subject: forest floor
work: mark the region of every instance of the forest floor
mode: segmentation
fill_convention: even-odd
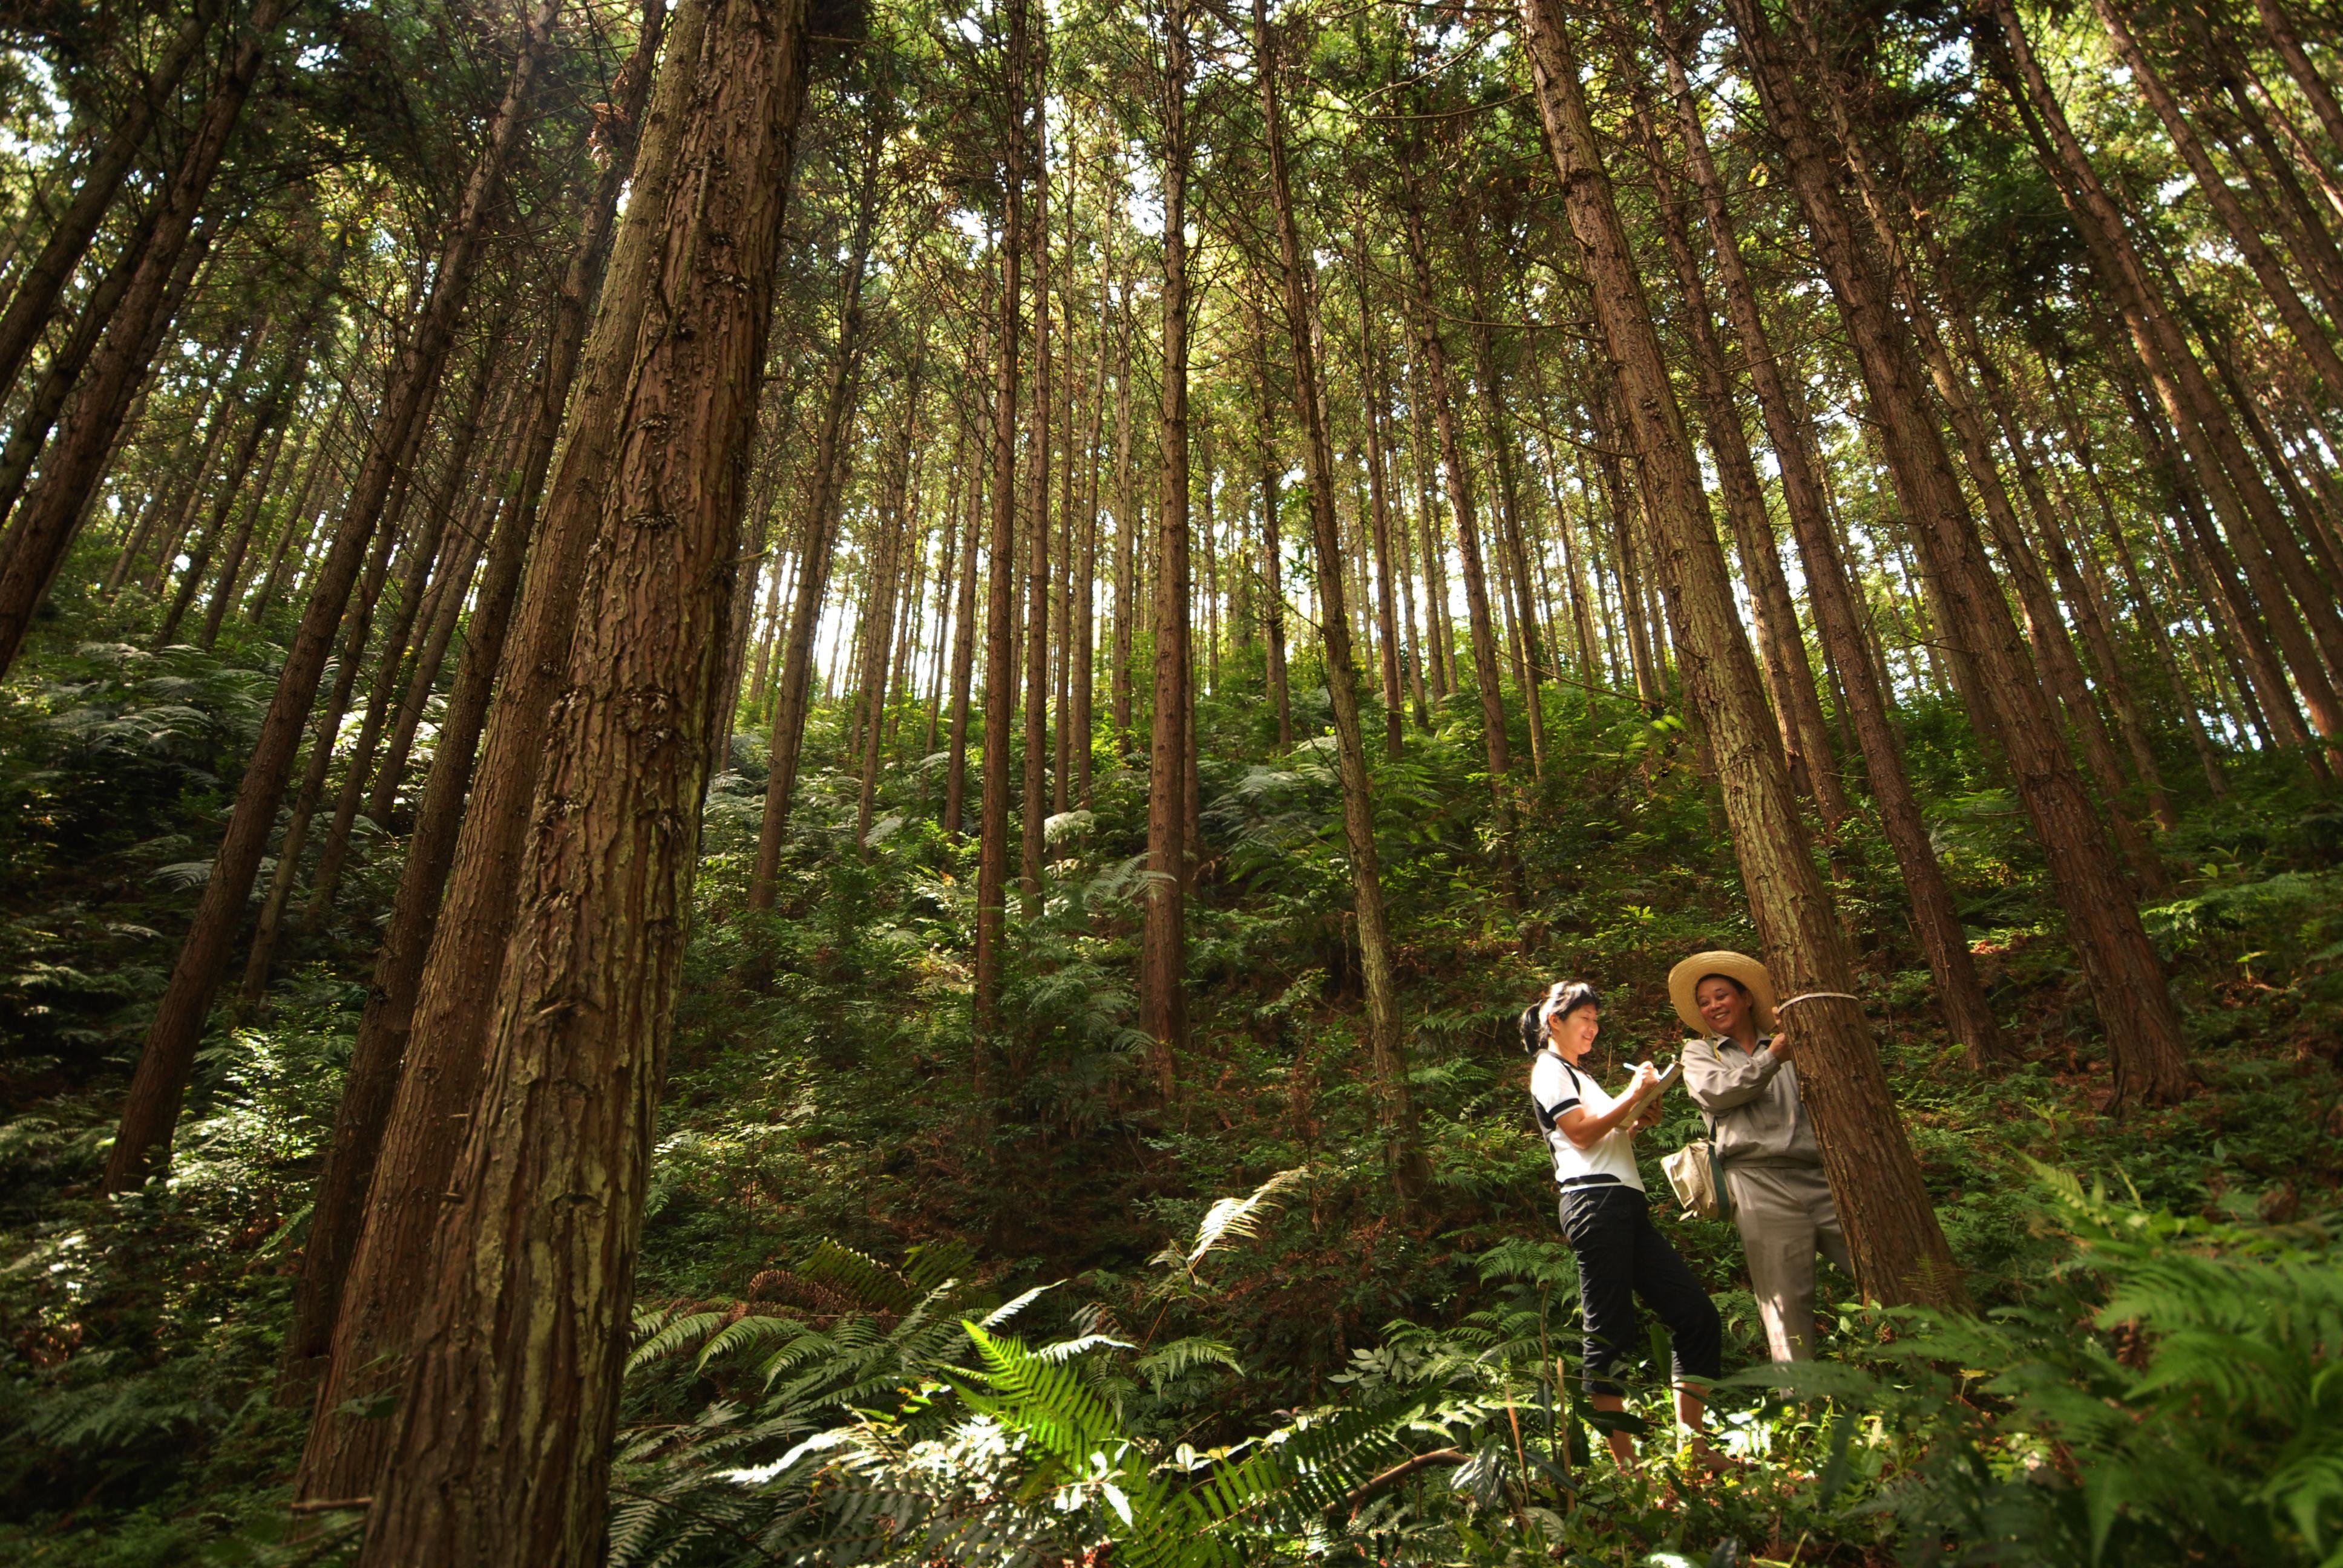
[[[2196,784],[2147,918],[2171,966],[2201,1088],[2177,1107],[2111,1107],[2107,1057],[2014,799],[1984,771],[1951,713],[1906,710],[1910,759],[2020,1070],[1981,1076],[1941,1030],[1885,845],[1860,825],[1823,848],[1894,1089],[1979,1318],[1930,1321],[1866,1313],[1833,1275],[1826,1362],[1796,1389],[1746,1376],[1719,1394],[1730,1447],[1753,1463],[1722,1483],[1617,1473],[1573,1415],[1575,1296],[1511,1020],[1553,978],[1601,986],[1606,1070],[1676,1048],[1664,976],[1689,950],[1755,946],[1721,821],[1681,727],[1608,698],[1549,693],[1548,757],[1519,836],[1517,891],[1489,872],[1474,712],[1454,702],[1374,779],[1416,1093],[1435,1185],[1420,1213],[1395,1205],[1374,1129],[1330,756],[1311,745],[1280,757],[1258,700],[1208,698],[1201,713],[1207,849],[1190,933],[1194,1036],[1168,1102],[1152,1094],[1131,997],[1144,780],[1101,747],[1091,807],[1052,819],[1047,903],[1012,926],[1009,1040],[995,1096],[978,1098],[965,1000],[974,851],[938,831],[939,759],[890,771],[870,843],[856,845],[854,780],[818,771],[803,785],[775,913],[743,908],[764,779],[761,744],[744,733],[710,793],[689,982],[672,1050],[637,1292],[642,1333],[617,1459],[614,1559],[683,1563],[1051,1560],[1147,1523],[1107,1477],[1057,1474],[1009,1433],[1054,1394],[959,1326],[1011,1303],[997,1327],[1046,1343],[1148,1473],[1233,1473],[1248,1454],[1318,1452],[1332,1411],[1358,1413],[1353,1449],[1263,1481],[1225,1528],[1238,1555],[1357,1562],[1745,1563],[2320,1561],[2343,1481],[2283,1483],[2304,1453],[2343,1469],[2343,1417],[2330,1391],[2273,1429],[2270,1385],[2224,1387],[2179,1352],[2189,1332],[2267,1348],[2276,1384],[2332,1370],[2342,1296],[2332,1241],[2343,1157],[2343,809],[2273,759],[2239,759],[2218,801]],[[69,611],[0,698],[0,1551],[24,1563],[331,1562],[347,1533],[286,1541],[283,1503],[307,1412],[274,1397],[307,1201],[399,857],[395,835],[368,839],[329,923],[286,961],[264,1009],[216,1014],[166,1183],[111,1202],[93,1194],[120,1096],[269,688],[266,643],[140,653],[119,625]],[[1733,1374],[1764,1359],[1732,1227],[1669,1217],[1663,1225],[1718,1299]],[[1699,1121],[1682,1097],[1644,1147],[1647,1182]],[[1361,1494],[1392,1455],[1446,1447],[1463,1460]],[[1323,693],[1296,680],[1296,732],[1322,729]],[[2327,1327],[2270,1326],[2292,1291]],[[895,740],[907,758],[934,749],[908,709]],[[837,749],[819,714],[808,755]]]

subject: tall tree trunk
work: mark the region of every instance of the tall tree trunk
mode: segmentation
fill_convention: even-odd
[[[966,764],[975,654],[976,599],[979,556],[987,493],[980,469],[984,457],[983,443],[978,442],[974,460],[978,467],[966,486],[966,512],[953,619],[950,687],[950,710],[943,828],[948,836],[958,839],[962,831],[967,772]]]
[[[2086,241],[2096,272],[2121,311],[2139,360],[2187,457],[2193,477],[2227,531],[2263,605],[2272,635],[2302,691],[2312,722],[2337,760],[2343,760],[2343,702],[2329,681],[2329,670],[2343,670],[2343,614],[2309,569],[2275,499],[2256,468],[2127,233],[2121,210],[2104,186],[2036,61],[2011,0],[1986,0],[1996,30],[1977,29],[1980,50],[2002,79],[2031,138]],[[2289,593],[2311,629],[2308,639],[2286,605]]]
[[[1439,515],[1436,490],[1432,478],[1433,466],[1437,460],[1422,349],[1410,356],[1407,390],[1411,421],[1409,445],[1417,500],[1416,509],[1427,606],[1426,633],[1432,643],[1433,699],[1443,704],[1458,688],[1455,668],[1455,642],[1446,572],[1445,530]],[[1413,327],[1413,297],[1405,295],[1407,324]]]
[[[1093,742],[1095,697],[1096,611],[1100,519],[1100,457],[1108,377],[1110,322],[1112,292],[1117,284],[1113,204],[1108,200],[1102,221],[1100,301],[1094,374],[1082,458],[1085,480],[1080,553],[1075,571],[1070,679],[1071,690],[1071,747],[1076,772],[1074,799],[1086,810],[1092,805]]]
[[[1667,575],[1680,590],[1683,672],[1715,755],[1737,856],[1770,970],[1783,990],[1808,998],[1789,1025],[1808,1064],[1799,1078],[1865,1295],[1885,1303],[1966,1304],[1966,1294],[1902,1128],[1867,1021],[1851,999],[1854,973],[1828,890],[1814,863],[1765,710],[1755,664],[1740,632],[1729,579],[1643,286],[1603,168],[1557,0],[1523,0],[1523,44],[1604,339],[1618,367],[1636,447],[1646,467]]]
[[[1119,324],[1116,377],[1116,443],[1114,463],[1115,555],[1111,659],[1111,713],[1117,750],[1127,758],[1133,743],[1132,685],[1133,678],[1137,518],[1134,514],[1131,459],[1131,287],[1126,279],[1118,296]]]
[[[2289,276],[2209,156],[2169,87],[2137,40],[2121,11],[2109,0],[2092,0],[2093,7],[2117,55],[2155,111],[2209,206],[2298,348],[2334,397],[2343,397],[2343,357],[2299,297]]]
[[[283,520],[262,580],[247,598],[245,613],[247,622],[257,626],[276,605],[285,570],[294,558],[297,547],[305,553],[317,528],[319,512],[311,508],[322,480],[330,485],[338,476],[343,457],[339,437],[351,406],[346,392],[337,402],[296,492],[296,499]]]
[[[1826,829],[1835,834],[1851,811],[1838,777],[1759,477],[1745,437],[1710,303],[1676,190],[1661,147],[1643,73],[1631,52],[1622,50],[1621,62],[1638,103],[1634,121],[1654,179],[1663,238],[1682,293],[1710,449],[1715,456],[1726,510],[1755,610],[1761,670],[1770,693],[1788,772],[1797,792],[1815,801]]]
[[[682,144],[648,165],[695,172],[689,198],[671,185],[635,187],[615,273],[630,284],[653,282],[664,307],[648,317],[579,609],[565,701],[541,774],[513,942],[498,991],[494,1038],[417,1326],[413,1365],[367,1518],[361,1568],[424,1562],[586,1568],[604,1561],[608,1470],[653,1132],[685,946],[731,586],[796,125],[804,97],[809,11],[801,0],[732,0],[696,33],[702,47],[669,55],[647,132]],[[541,1092],[557,1073],[601,1086],[585,1096]]]
[[[2162,967],[2139,921],[2136,902],[2117,867],[1976,535],[1924,390],[1908,329],[1896,317],[1840,199],[1814,124],[1756,0],[1731,0],[1733,16],[1813,242],[1855,348],[1896,490],[1920,545],[1979,665],[2017,788],[2043,846],[2075,948],[2108,1037],[2117,1097],[2160,1104],[2188,1093],[2191,1080]]]
[[[1031,229],[1033,378],[1027,411],[1028,463],[1026,467],[1024,679],[1020,840],[1020,890],[1028,917],[1040,910],[1048,784],[1051,644],[1050,455],[1052,385],[1050,271],[1051,267],[1047,87],[1051,53],[1046,9],[1039,38],[1032,40],[1029,59],[1031,82],[1019,87],[1031,94],[1032,146]]]
[[[841,302],[838,345],[797,548],[799,565],[797,593],[784,649],[769,754],[769,769],[758,848],[748,894],[750,910],[769,910],[775,902],[779,856],[801,759],[804,728],[810,703],[814,644],[836,548],[839,515],[847,481],[866,322],[862,303],[880,202],[880,119],[875,107],[867,130],[860,188]]]
[[[35,490],[13,523],[0,566],[0,677],[11,668],[39,606],[61,565],[168,319],[164,310],[173,277],[250,92],[293,0],[257,0],[244,34],[231,53],[159,202],[155,226],[137,268],[81,382],[72,412]]]
[[[1151,1040],[1157,1091],[1168,1100],[1174,1089],[1178,1052],[1186,1042],[1184,910],[1188,876],[1187,809],[1191,708],[1188,602],[1190,256],[1186,236],[1191,156],[1188,95],[1192,70],[1188,0],[1166,0],[1162,23],[1161,119],[1162,157],[1159,184],[1163,208],[1162,364],[1161,385],[1161,486],[1155,556],[1152,730],[1150,754],[1147,869],[1140,974],[1140,1026]]]
[[[2278,0],[2253,0],[2266,35],[2308,102],[2335,147],[2343,150],[2343,110],[2333,89],[2308,57],[2294,23]]]
[[[214,580],[197,644],[207,650],[213,648],[243,580],[252,541],[261,523],[285,447],[296,419],[287,416],[286,406],[298,397],[298,380],[287,384],[285,398],[270,417],[275,428],[257,476],[245,498],[236,526]]]
[[[1021,344],[1022,251],[1025,241],[1025,184],[1028,153],[1030,0],[1011,0],[1003,96],[1004,218],[1001,239],[993,418],[993,463],[986,627],[987,645],[973,990],[975,1083],[980,1107],[989,1101],[993,1086],[990,1067],[1001,1023],[999,1010],[1003,980],[1012,715],[1016,693],[1017,405]]]
[[[1275,721],[1279,750],[1291,751],[1294,742],[1289,687],[1282,532],[1282,476],[1285,470],[1274,447],[1274,400],[1271,382],[1266,312],[1257,302],[1252,311],[1255,354],[1255,377],[1258,417],[1256,446],[1262,511],[1260,574],[1267,692]]]
[[[1315,314],[1312,281],[1293,211],[1284,137],[1279,59],[1267,19],[1266,0],[1252,0],[1256,69],[1261,84],[1269,178],[1283,277],[1283,305],[1293,366],[1295,404],[1304,437],[1305,460],[1325,648],[1324,664],[1332,716],[1368,1019],[1369,1043],[1386,1161],[1402,1207],[1411,1212],[1420,1206],[1430,1179],[1408,1081],[1405,1049],[1374,835],[1373,807],[1366,761],[1333,498],[1333,461],[1311,327]],[[1389,646],[1390,586],[1387,569],[1383,576],[1386,690],[1395,691],[1396,678]],[[1395,696],[1389,744],[1397,751]]]
[[[424,631],[367,795],[363,814],[379,830],[389,831],[420,725],[473,587],[482,554],[494,534],[508,526],[503,519],[512,507],[492,495],[483,498],[461,529],[453,558],[437,573],[421,619]]]
[[[509,925],[520,835],[567,651],[578,578],[615,426],[613,390],[632,363],[632,337],[645,305],[640,290],[614,297],[604,315],[609,335],[587,362],[568,467],[593,466],[539,503],[581,357],[647,101],[666,15],[666,0],[646,0],[637,45],[611,94],[619,113],[604,121],[608,155],[555,298],[547,350],[539,364],[514,498],[497,528],[351,1056],[325,1169],[318,1179],[284,1360],[287,1391],[297,1391],[335,1352],[295,1483],[300,1498],[347,1498],[371,1485],[383,1424],[345,1414],[345,1399],[389,1384],[385,1352],[401,1352],[414,1307],[410,1286],[424,1266],[478,1065],[487,1003],[495,992]],[[468,813],[466,804],[500,668],[505,699],[484,785]],[[535,553],[529,614],[513,637],[516,603],[541,515],[553,518]],[[427,960],[439,958],[439,990],[426,1007]],[[367,1201],[379,1159],[387,1177]],[[667,171],[646,166],[645,190]],[[346,1283],[355,1308],[342,1312]]]
[[[897,605],[907,585],[916,596],[915,510],[910,495],[910,469],[918,433],[920,366],[916,358],[906,375],[900,431],[882,487],[880,508],[874,521],[879,536],[874,552],[870,633],[860,679],[861,743],[857,842],[867,858],[882,745],[881,730],[890,693]]]
[[[404,489],[387,509],[356,588],[356,602],[350,606],[340,631],[334,684],[312,723],[308,758],[288,809],[270,886],[256,920],[238,999],[246,1010],[256,1008],[265,1000],[271,965],[283,920],[300,876],[300,864],[313,817],[323,797],[342,723],[361,670],[369,630],[394,548],[398,540],[404,506]]]
[[[43,364],[40,375],[25,399],[5,449],[0,451],[0,521],[7,518],[15,508],[40,453],[89,358],[133,282],[163,209],[161,202],[146,202],[118,255],[92,288],[69,333]]]
[[[1383,366],[1373,307],[1367,292],[1368,259],[1363,224],[1355,232],[1356,264],[1354,268],[1361,317],[1361,350],[1366,406],[1363,418],[1376,578],[1376,614],[1381,635],[1381,669],[1387,759],[1397,762],[1403,755],[1400,653],[1393,556],[1394,532],[1391,522],[1383,435],[1385,393],[1382,377]],[[1415,700],[1419,724],[1423,720],[1423,702],[1419,678]]]
[[[1462,226],[1465,267],[1473,309],[1472,337],[1474,348],[1477,391],[1497,482],[1501,591],[1509,589],[1515,633],[1513,642],[1516,683],[1523,700],[1534,777],[1544,776],[1546,747],[1543,702],[1539,680],[1540,656],[1514,460],[1514,449],[1495,351],[1490,304],[1473,219],[1467,218]]]
[[[2155,892],[2169,888],[2169,875],[2128,811],[2127,779],[2038,558],[2019,519],[1967,377],[1955,360],[1939,329],[1937,303],[1928,297],[1896,220],[1893,180],[1876,167],[1852,121],[1845,79],[1824,55],[1825,45],[1805,7],[1793,4],[1804,41],[1824,85],[1818,102],[1829,120],[1868,217],[1881,256],[1961,450],[1963,460],[1981,500],[2006,574],[2016,589],[2025,631],[2043,685],[2056,699],[2083,744],[2085,760],[2105,802],[2107,819],[2142,887]],[[1942,314],[1966,327],[1964,302],[1946,292]],[[1986,362],[1971,329],[1972,363]],[[1923,210],[1907,191],[1902,205],[1916,216]],[[2023,465],[2023,447],[2013,454]]]
[[[1441,336],[1421,209],[1412,192],[1404,210],[1406,240],[1414,286],[1412,313],[1432,419],[1437,429],[1440,459],[1456,526],[1492,795],[1501,859],[1509,869],[1513,862],[1509,747],[1499,665],[1474,502],[1456,427],[1452,377]]]
[[[2045,356],[2041,367],[2050,399],[2059,417],[2066,441],[2093,496],[2103,531],[2117,563],[2134,608],[2133,620],[2148,641],[2213,795],[2221,799],[2228,793],[2221,757],[2207,735],[2176,654],[2163,613],[2150,592],[2118,514],[2100,473],[2096,449],[2065,388]]]
[[[424,608],[428,583],[452,568],[447,545],[458,522],[452,511],[471,474],[473,453],[489,397],[494,367],[485,359],[476,372],[471,402],[458,422],[439,493],[430,503],[428,516],[409,547],[406,566],[377,655],[375,675],[320,853],[301,924],[303,935],[313,938],[325,928],[347,859],[356,822],[372,777],[377,751],[405,686],[401,678],[414,629]]]

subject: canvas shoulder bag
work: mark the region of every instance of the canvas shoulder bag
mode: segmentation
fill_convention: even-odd
[[[1688,1217],[1727,1221],[1733,1217],[1732,1204],[1725,1181],[1723,1159],[1716,1151],[1715,1120],[1704,1112],[1703,1119],[1710,1137],[1692,1141],[1662,1160],[1662,1167],[1675,1197]]]

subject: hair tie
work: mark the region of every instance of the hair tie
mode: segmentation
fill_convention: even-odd
[[[1836,991],[1817,990],[1803,993],[1775,1003],[1772,1009],[1777,1016],[1791,1007],[1808,1000],[1822,999],[1844,1000],[1859,1003],[1862,1000],[1854,994]]]

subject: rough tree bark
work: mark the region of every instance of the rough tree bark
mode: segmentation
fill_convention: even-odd
[[[1333,457],[1311,324],[1314,318],[1312,283],[1294,213],[1287,160],[1279,56],[1267,18],[1266,0],[1252,0],[1256,73],[1260,78],[1270,190],[1277,230],[1296,411],[1302,427],[1309,503],[1317,566],[1326,678],[1333,720],[1376,1098],[1387,1162],[1402,1208],[1413,1211],[1422,1203],[1430,1178],[1408,1082],[1406,1054],[1374,834],[1373,804],[1366,761],[1333,491]],[[1383,581],[1387,689],[1397,685],[1388,645],[1390,591],[1387,571]],[[1391,744],[1397,745],[1395,700]]]
[[[643,312],[570,656],[567,693],[540,777],[518,924],[498,996],[494,1039],[419,1321],[414,1362],[357,1560],[367,1568],[421,1562],[585,1568],[603,1561],[608,1462],[651,1141],[685,941],[715,699],[724,676],[731,582],[794,134],[804,95],[808,11],[802,0],[712,0],[713,15],[679,35],[660,79],[647,135],[679,143],[649,165],[691,175],[689,198],[671,182],[635,186],[613,273],[630,285],[652,284],[659,305]]]
[[[513,918],[523,840],[548,729],[564,688],[587,552],[593,540],[649,294],[655,254],[644,242],[594,301],[620,193],[632,175],[637,198],[658,197],[677,176],[672,130],[630,158],[666,13],[663,0],[648,0],[639,45],[612,97],[625,112],[558,294],[510,532],[499,531],[423,800],[338,1112],[334,1153],[321,1181],[306,1265],[285,1354],[289,1385],[306,1359],[329,1355],[295,1487],[297,1498],[344,1498],[366,1493],[390,1434],[385,1422],[352,1418],[347,1403],[396,1387],[417,1306],[414,1285],[430,1265],[444,1193],[471,1113]],[[697,53],[709,9],[697,6],[678,53]],[[561,464],[541,503],[537,500],[558,444]]]
[[[1188,875],[1187,801],[1190,759],[1189,534],[1189,246],[1185,237],[1192,153],[1188,99],[1192,65],[1188,0],[1167,0],[1164,9],[1160,189],[1164,210],[1160,450],[1161,464],[1154,568],[1152,709],[1148,799],[1147,879],[1140,970],[1140,1026],[1151,1040],[1157,1091],[1168,1100],[1175,1088],[1177,1053],[1186,1041],[1184,910]]]

